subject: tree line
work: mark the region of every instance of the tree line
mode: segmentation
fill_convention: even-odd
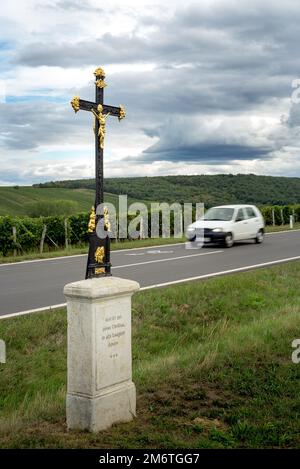
[[[241,203],[261,205],[288,205],[300,203],[300,178],[261,176],[250,174],[221,174],[217,175],[173,176],[118,178],[106,178],[104,182],[104,191],[113,194],[127,194],[130,198],[171,203],[176,202],[182,203],[187,202],[195,203],[202,202],[207,207],[220,204],[234,204]],[[80,180],[56,181],[33,185],[35,187],[46,188],[95,189],[95,179],[82,179]]]

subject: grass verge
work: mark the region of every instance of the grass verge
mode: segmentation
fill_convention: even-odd
[[[295,262],[260,270],[172,287],[141,292],[135,295],[133,303],[133,368],[138,398],[136,419],[130,423],[117,425],[102,433],[67,432],[65,422],[66,365],[66,313],[64,309],[52,312],[46,312],[0,321],[0,337],[7,342],[7,363],[0,366],[0,448],[7,448],[216,448],[300,448],[300,395],[299,388],[300,366],[291,362],[292,340],[300,337],[300,262]]]

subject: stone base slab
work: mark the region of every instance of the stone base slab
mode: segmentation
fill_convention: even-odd
[[[98,396],[92,397],[83,396],[71,393],[67,393],[66,403],[67,425],[69,429],[87,430],[91,432],[98,432],[109,428],[113,423],[126,422],[131,421],[136,415],[136,390],[133,382],[129,382],[114,386],[102,391]]]

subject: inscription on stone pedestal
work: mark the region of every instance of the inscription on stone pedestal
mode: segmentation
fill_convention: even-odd
[[[105,324],[103,328],[103,334],[101,338],[103,342],[107,341],[107,347],[112,348],[118,346],[119,342],[119,338],[125,335],[125,325],[122,321],[122,314],[119,315],[115,315],[105,318]],[[109,358],[118,358],[118,352],[112,352],[109,356]]]
[[[97,345],[97,389],[99,389],[131,379],[131,348],[130,325],[130,317],[126,314],[111,312],[108,308],[102,316],[102,321],[100,321],[96,332],[101,340],[96,341]]]

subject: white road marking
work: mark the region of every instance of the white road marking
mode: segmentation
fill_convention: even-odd
[[[166,248],[175,246],[182,245],[185,243],[183,242],[180,242],[176,243],[169,243],[151,246],[147,246],[135,248],[129,248],[110,251],[118,254],[123,252],[135,250],[150,249],[161,248],[166,247]],[[294,231],[296,231],[295,229]],[[151,239],[150,237],[149,239]]]
[[[4,319],[14,317],[25,315],[29,314],[34,313],[45,311],[49,311],[61,308],[66,306],[66,303],[61,303],[63,304],[58,304],[50,306],[43,307],[29,310],[15,313],[3,315],[1,316],[0,314],[0,319]]]
[[[147,253],[126,253],[125,256],[143,256]]]
[[[293,229],[291,230],[285,230],[270,232],[265,233],[265,235],[271,235],[283,233],[289,233],[296,232],[300,231],[300,229]]]
[[[70,259],[78,257],[87,257],[88,252],[84,254],[78,254],[67,256],[63,256],[50,258],[40,259],[27,260],[16,262],[0,263],[0,268],[29,263],[40,262],[53,261],[65,259]],[[136,250],[140,250],[144,249],[145,250],[150,248],[150,246],[144,246],[146,247],[130,248],[115,250],[111,250],[111,253],[118,254],[130,251]],[[174,243],[170,244],[160,245],[153,246],[153,248],[163,248],[165,245],[166,247],[173,246],[184,245],[184,241],[179,243]]]
[[[112,267],[113,270],[117,269],[126,268],[134,266],[144,265],[146,264],[157,263],[161,262],[172,261],[180,259],[184,259],[192,257],[209,255],[212,254],[222,253],[225,251],[221,250],[217,250],[219,251],[212,251],[204,253],[200,253],[191,255],[181,256],[164,259],[159,259],[148,261],[138,263],[134,263]]]
[[[65,259],[70,259],[78,257],[87,257],[88,253],[84,254],[81,254],[66,256],[57,257],[41,259],[27,260],[16,262],[12,262],[4,263],[0,264],[0,267],[6,267],[19,265],[24,264],[39,262],[53,261]]]
[[[150,285],[150,286],[143,287],[139,290],[144,290],[161,287],[176,284],[207,278],[215,277],[220,276],[226,274],[244,271],[266,266],[271,265],[287,262],[289,261],[300,260],[300,255],[295,257],[287,258],[263,263],[259,264],[256,264],[228,270],[216,272],[209,274],[205,274],[197,276],[163,283]]]
[[[253,265],[228,270],[216,272],[208,274],[204,274],[199,276],[191,277],[177,280],[143,287],[139,290],[142,291],[177,284],[208,278],[211,278],[231,273],[246,271],[252,269],[263,267],[270,265],[274,265],[290,261],[300,260],[300,256],[294,257],[281,259]],[[59,304],[50,306],[46,306],[39,308],[26,311],[9,314],[0,316],[0,320],[2,319],[15,317],[32,313],[44,311],[57,309],[66,306],[66,302],[62,304]]]
[[[151,251],[153,250],[149,251],[151,250],[147,251],[147,254],[159,254],[174,253],[174,250],[157,250]]]
[[[0,263],[0,267],[8,267],[28,263],[40,262],[53,261],[71,258],[82,257],[87,257],[87,253],[85,254],[80,254],[68,256],[64,256],[49,258],[42,259],[26,260],[17,262],[5,263]],[[147,246],[143,247],[114,250],[110,251],[114,254],[119,254],[125,252],[136,250],[140,250],[144,249],[145,250],[151,248],[159,248],[175,246],[180,246],[178,245],[184,246],[185,242],[179,242],[181,243],[176,243],[161,245],[151,246],[153,247]],[[287,233],[299,232],[300,229],[295,229],[291,230],[286,230],[273,232],[265,233],[265,235],[274,235],[278,234]]]

